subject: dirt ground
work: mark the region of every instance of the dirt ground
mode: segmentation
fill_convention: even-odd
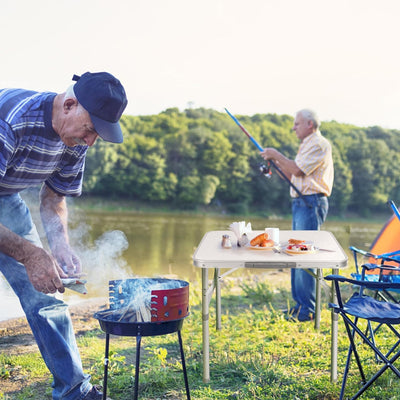
[[[20,354],[39,351],[26,319],[24,317],[4,321],[0,321],[0,353],[7,355]],[[98,321],[92,315],[97,311],[106,307],[106,299],[102,298],[95,298],[86,300],[74,305],[70,306],[70,312],[73,322],[74,329],[77,337],[88,331],[99,327]],[[2,379],[0,374],[0,393],[4,394],[6,399],[13,399],[13,395],[19,392],[25,386],[34,384],[36,381],[39,385],[41,381],[37,379],[33,380],[28,376],[22,375],[17,367],[16,368],[11,371],[11,376],[7,379]],[[48,376],[42,379],[47,383]]]

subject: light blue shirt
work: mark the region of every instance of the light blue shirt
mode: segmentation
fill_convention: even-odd
[[[53,103],[56,93],[47,92],[42,93],[18,89],[5,89],[0,91],[0,196],[19,192],[29,187],[36,186],[44,182],[53,190],[61,195],[72,196],[80,196],[82,189],[82,184],[87,146],[68,147],[61,140],[59,136],[52,128],[52,115]]]

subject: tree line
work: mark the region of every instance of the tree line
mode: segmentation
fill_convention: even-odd
[[[229,213],[245,214],[249,212],[261,213],[267,216],[290,214],[289,185],[274,172],[268,180],[259,170],[264,161],[260,156],[259,151],[227,114],[210,109],[200,108],[181,111],[177,108],[170,108],[159,114],[148,116],[122,116],[121,123],[124,135],[124,144],[115,145],[99,140],[88,152],[85,171],[84,194],[116,198],[132,199],[152,204],[164,204],[171,208],[186,209],[196,209],[200,207],[215,207]],[[387,209],[387,199],[400,199],[400,172],[399,168],[400,146],[400,131],[384,129],[380,127],[359,127],[334,121],[321,123],[321,132],[332,144],[335,173],[334,187],[330,201],[330,215],[344,215],[348,210],[364,216]],[[293,117],[288,115],[266,114],[256,114],[252,116],[236,115],[242,123],[262,147],[275,147],[288,157],[294,159],[300,142],[292,130]]]

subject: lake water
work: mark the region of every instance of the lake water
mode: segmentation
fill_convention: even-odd
[[[81,257],[88,282],[87,286],[89,293],[83,296],[67,290],[64,300],[71,304],[86,298],[108,296],[108,281],[112,279],[121,279],[129,277],[150,277],[166,275],[192,282],[201,280],[200,269],[192,265],[193,252],[203,236],[207,231],[228,229],[230,223],[236,221],[232,217],[220,216],[195,216],[118,212],[84,212],[70,207],[71,228],[70,226],[71,242]],[[379,223],[361,223],[328,221],[322,229],[331,231],[348,254],[350,261],[352,257],[347,247],[354,245],[364,249],[368,249],[386,221]],[[17,299],[4,280],[0,280],[0,299],[2,306],[0,310],[0,321],[22,315]],[[287,220],[273,220],[258,218],[248,218],[245,222],[251,222],[253,230],[275,227],[282,229],[291,229],[291,222]]]

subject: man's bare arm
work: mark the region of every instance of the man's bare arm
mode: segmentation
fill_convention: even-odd
[[[290,160],[277,150],[273,148],[266,148],[261,152],[261,156],[266,160],[270,159],[273,160],[286,176],[290,179],[292,175],[297,176],[304,176],[303,172],[297,165],[294,160]]]
[[[53,255],[56,259],[58,263],[69,276],[75,276],[81,274],[81,266],[80,261],[71,248],[69,243],[68,226],[68,214],[67,205],[65,197],[58,194],[45,185],[43,185],[40,195],[40,210],[42,222],[45,230],[50,248]]]
[[[25,266],[29,278],[36,290],[46,293],[53,293],[57,291],[64,292],[64,288],[60,279],[58,268],[56,263],[52,256],[43,249],[33,244],[27,240],[16,234],[4,226],[0,224],[0,251],[5,254],[13,258]]]
[[[68,213],[65,196],[59,195],[45,185],[44,184],[40,192],[40,212],[43,225],[46,233],[50,248],[53,250],[60,242],[69,243],[67,224],[68,218]]]

